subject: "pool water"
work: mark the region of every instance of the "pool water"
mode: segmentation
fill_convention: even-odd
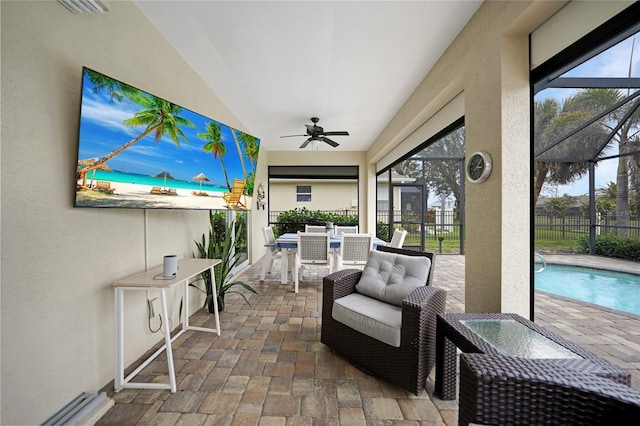
[[[535,274],[535,289],[574,299],[634,314],[640,315],[640,275],[636,275],[588,268],[552,265],[548,265],[542,272]]]

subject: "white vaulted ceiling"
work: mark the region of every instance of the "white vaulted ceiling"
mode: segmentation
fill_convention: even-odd
[[[337,149],[320,142],[320,150],[366,150],[390,121],[401,106],[481,4],[480,1],[168,1],[136,0],[137,5],[201,76],[246,127],[248,132],[261,139],[261,145],[271,150],[297,150],[307,137],[279,138],[283,135],[303,135],[312,116],[318,116],[325,131],[347,130],[351,135],[330,137],[341,145]]]

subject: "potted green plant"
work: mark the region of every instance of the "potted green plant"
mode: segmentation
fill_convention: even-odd
[[[193,258],[220,259],[222,262],[214,267],[215,275],[215,286],[219,312],[224,310],[226,294],[235,293],[241,295],[247,304],[251,305],[245,294],[232,288],[239,286],[252,293],[258,294],[254,288],[242,281],[232,281],[233,275],[232,270],[240,260],[240,255],[237,250],[238,240],[234,235],[235,220],[227,227],[225,223],[224,212],[216,212],[210,211],[210,228],[208,237],[203,233],[201,241],[194,240],[197,247],[197,253],[193,253]],[[189,284],[206,294],[203,309],[207,307],[210,313],[214,312],[213,295],[213,284],[210,269],[201,274],[201,279],[204,283],[204,290],[193,283]],[[241,234],[244,230],[241,223],[236,232]]]

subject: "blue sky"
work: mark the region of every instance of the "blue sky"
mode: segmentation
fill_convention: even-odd
[[[206,132],[205,125],[214,120],[184,108],[179,115],[194,123],[196,127],[180,127],[187,139],[188,143],[181,142],[179,147],[169,138],[165,136],[156,144],[152,133],[106,162],[112,170],[151,176],[167,171],[176,179],[189,181],[199,173],[204,173],[210,180],[211,184],[226,186],[220,163],[212,154],[203,152],[202,147],[206,142],[195,135]],[[111,102],[106,91],[94,93],[92,84],[85,75],[83,87],[82,105],[80,129],[79,160],[103,156],[141,134],[144,127],[132,128],[125,126],[124,120],[132,117],[141,107],[130,102]],[[228,148],[223,161],[229,177],[229,181],[233,182],[234,177],[245,178],[230,127],[221,123],[222,140]],[[246,172],[252,172],[249,160],[245,157]]]
[[[640,77],[640,37],[637,37],[634,45],[632,36],[597,56],[568,72],[563,76],[570,77],[628,77],[631,63],[631,77]],[[589,189],[587,176],[570,185],[560,185],[556,187],[549,187],[546,183],[543,189],[543,195],[552,196],[561,196],[565,193],[571,195],[580,195],[587,194]],[[595,184],[596,188],[604,187],[610,182],[615,182],[618,160],[613,159],[599,162],[596,168],[596,175]],[[576,92],[578,89],[547,89],[537,94],[535,100],[550,98],[554,98],[562,101]],[[618,151],[617,145],[608,151],[608,155],[616,155]],[[631,50],[633,44],[633,55]]]

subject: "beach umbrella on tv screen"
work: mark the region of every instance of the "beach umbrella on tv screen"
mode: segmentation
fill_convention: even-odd
[[[87,172],[84,172],[83,169],[90,167],[96,162],[98,161],[98,158],[89,158],[91,159],[78,160],[78,173],[82,176],[83,182],[82,186],[86,186]],[[95,176],[96,170],[100,170],[110,172],[113,170],[104,163],[101,164],[91,170],[92,174],[91,181],[92,186]]]
[[[164,171],[154,176],[157,178],[164,178],[164,182],[163,186],[167,187],[166,186],[166,180],[169,179],[174,179],[174,178],[168,171]]]
[[[205,181],[209,182],[210,181],[204,173],[199,173],[199,174],[193,177],[192,180],[195,180],[200,181],[200,192],[202,192],[202,183]]]

